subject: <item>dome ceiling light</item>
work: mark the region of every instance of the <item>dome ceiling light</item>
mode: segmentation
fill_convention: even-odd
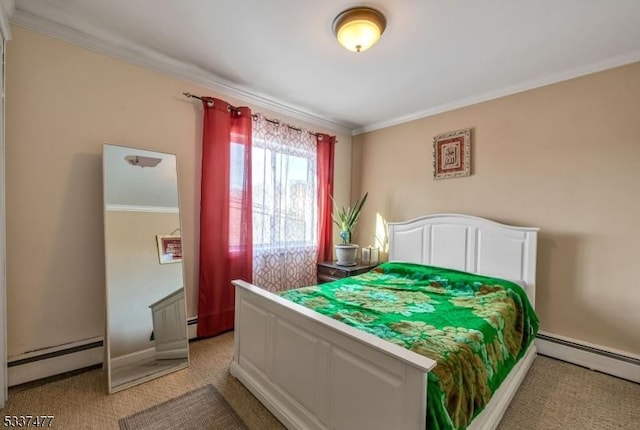
[[[345,10],[336,17],[333,23],[333,32],[340,44],[350,51],[359,52],[364,51],[374,45],[378,40],[386,28],[386,20],[383,14],[375,9],[367,7],[356,7]]]

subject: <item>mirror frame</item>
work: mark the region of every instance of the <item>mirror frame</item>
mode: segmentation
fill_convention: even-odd
[[[109,280],[108,261],[109,257],[107,231],[107,214],[108,210],[107,195],[107,158],[105,154],[108,147],[126,148],[132,152],[139,151],[168,155],[175,157],[175,173],[178,213],[178,231],[182,232],[182,219],[179,188],[177,155],[170,153],[125,145],[103,143],[103,199],[105,266],[105,322],[104,355],[103,369],[106,368],[108,393],[112,394],[186,368],[190,365],[189,339],[187,315],[186,295],[184,263],[181,256],[179,261],[181,265],[181,273],[184,313],[185,317],[184,328],[186,343],[186,357],[183,362],[176,365],[113,387],[113,370],[111,354],[112,346],[112,337],[110,323],[110,306],[114,305],[110,303],[109,294],[110,289]],[[167,295],[166,297],[172,296],[175,292]],[[125,160],[130,163],[130,160]]]

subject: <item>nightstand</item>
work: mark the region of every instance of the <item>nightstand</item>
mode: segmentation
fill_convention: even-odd
[[[344,266],[338,265],[334,262],[328,262],[323,262],[317,263],[317,280],[318,284],[338,280],[347,277],[358,275],[369,271],[378,266],[378,264],[361,264],[359,263],[353,266]]]

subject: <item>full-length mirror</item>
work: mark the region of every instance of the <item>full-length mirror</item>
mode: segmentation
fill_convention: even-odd
[[[108,390],[112,393],[188,366],[188,345],[176,162],[176,155],[106,144],[103,148],[104,197],[105,207],[104,217],[105,229],[107,327],[106,348]]]

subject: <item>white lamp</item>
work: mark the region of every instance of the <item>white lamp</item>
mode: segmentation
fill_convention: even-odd
[[[337,16],[333,23],[333,31],[339,43],[349,50],[356,52],[360,52],[366,50],[376,43],[386,28],[386,19],[382,13],[372,8],[364,7],[355,7],[344,11]]]

